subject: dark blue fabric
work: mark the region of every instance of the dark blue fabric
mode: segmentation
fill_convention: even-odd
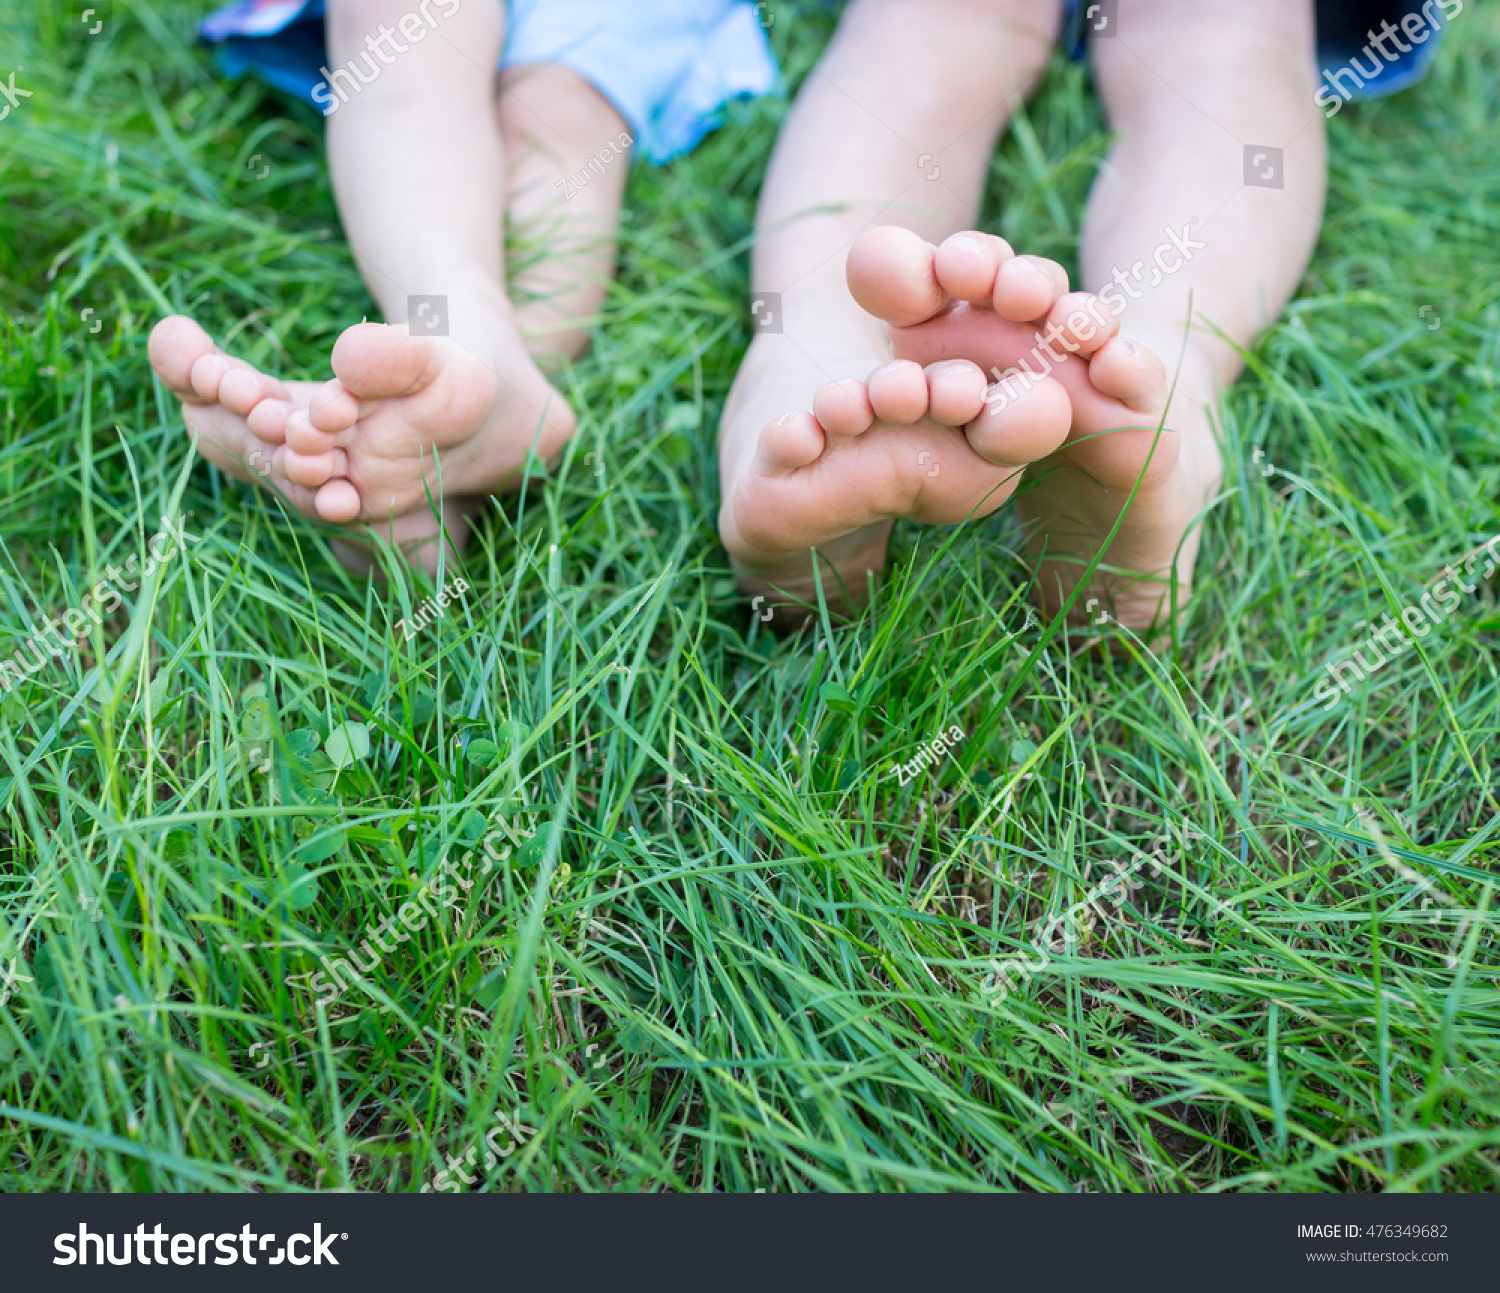
[[[1315,5],[1319,64],[1326,85],[1334,73],[1351,66],[1351,59],[1357,60],[1356,68],[1370,68],[1374,75],[1358,73],[1339,79],[1345,98],[1364,99],[1392,94],[1420,80],[1434,54],[1446,21],[1441,0],[1426,0],[1425,22],[1437,27],[1421,44],[1402,38],[1412,48],[1389,62],[1369,45],[1370,33],[1379,31],[1383,22],[1397,28],[1408,14],[1423,14],[1424,0],[1318,0]],[[1075,62],[1083,59],[1086,53],[1088,0],[1067,0],[1063,42]],[[1461,11],[1461,0],[1447,0],[1455,15]]]
[[[200,36],[215,44],[216,59],[223,73],[234,78],[253,72],[277,88],[307,102],[312,102],[312,89],[324,79],[321,70],[327,58],[324,30],[325,0],[306,0],[283,27],[267,34],[246,36],[235,29],[244,27],[244,18],[254,7],[243,4],[215,12],[200,28]]]
[[[1346,67],[1359,69],[1352,78],[1346,75],[1337,80],[1345,98],[1363,99],[1381,97],[1401,90],[1421,79],[1434,55],[1446,22],[1443,6],[1435,0],[1425,0],[1425,5],[1419,0],[1320,0],[1318,7],[1318,58],[1325,85],[1332,83],[1333,75]],[[1421,16],[1428,39],[1418,44],[1397,31],[1403,43],[1411,47],[1405,54],[1396,49],[1395,61],[1386,61],[1370,43],[1371,34],[1378,35],[1384,23],[1399,29],[1403,20],[1410,15]],[[1452,5],[1454,14],[1461,12],[1461,3]],[[1358,79],[1366,82],[1362,88],[1357,86]],[[1436,30],[1426,31],[1429,25],[1436,26]]]

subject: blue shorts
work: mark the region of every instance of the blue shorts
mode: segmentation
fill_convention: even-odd
[[[1326,107],[1349,100],[1381,97],[1405,88],[1423,77],[1448,19],[1462,12],[1464,0],[1349,0],[1316,0],[1317,54],[1324,84],[1318,92],[1318,102]],[[1075,59],[1081,57],[1090,31],[1103,36],[1114,19],[1118,0],[1067,0],[1064,39]]]
[[[779,72],[761,21],[762,7],[745,0],[508,0],[508,34],[499,67],[554,62],[570,68],[598,88],[625,119],[635,141],[654,162],[662,162],[688,151],[720,122],[719,110],[736,96],[768,94],[776,85]],[[216,45],[221,66],[230,76],[253,72],[284,91],[317,105],[326,117],[337,107],[328,82],[345,69],[328,69],[324,29],[325,0],[237,0],[204,20],[199,34]],[[391,41],[422,39],[463,3],[495,3],[499,0],[411,0],[409,13],[397,22]],[[354,72],[369,71],[368,81],[379,70],[355,61]]]

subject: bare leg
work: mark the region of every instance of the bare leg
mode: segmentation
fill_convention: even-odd
[[[1105,560],[1122,574],[1103,576],[1094,586],[1126,624],[1145,625],[1156,614],[1174,565],[1181,588],[1190,586],[1201,511],[1220,485],[1222,464],[1209,413],[1241,369],[1238,351],[1279,317],[1301,278],[1318,235],[1326,182],[1324,115],[1315,105],[1313,0],[1122,0],[1118,38],[1095,43],[1096,77],[1117,140],[1090,196],[1080,262],[1086,283],[1098,291],[1123,278],[1133,294],[1120,320],[1121,335],[1158,354],[1181,377],[1154,455],[1155,429],[1118,431],[1065,449],[1046,467],[1061,467],[1017,501],[1021,513],[1035,528],[1036,550],[1049,553],[1041,571],[1044,598],[1055,606],[1077,583],[1083,564],[1104,541],[1138,475],[1145,479]],[[1244,181],[1246,146],[1284,150],[1283,188],[1248,186]],[[1174,248],[1171,233],[1186,230],[1201,245],[1187,260]],[[1166,244],[1160,264],[1182,263],[1152,288],[1153,250]],[[1131,276],[1141,262],[1145,283]]]
[[[533,443],[543,459],[552,457],[574,429],[573,413],[541,374],[529,351],[561,363],[581,350],[608,278],[614,223],[627,163],[621,158],[566,202],[560,180],[621,136],[625,125],[603,97],[569,71],[551,65],[511,70],[497,104],[495,70],[503,33],[500,4],[465,5],[422,42],[412,45],[329,117],[330,160],[340,208],[360,269],[391,325],[357,324],[342,336],[333,353],[334,382],[282,384],[222,355],[191,320],[166,319],[153,334],[151,354],[159,375],[184,401],[184,414],[206,455],[241,478],[268,480],[306,514],[344,523],[373,523],[433,566],[437,525],[425,494],[442,495],[449,532],[460,538],[468,499],[512,486]],[[406,0],[334,1],[329,14],[330,67],[363,57],[365,40],[409,11]],[[508,193],[510,212],[533,238],[560,248],[559,257],[536,253],[523,308],[512,307],[505,278],[502,231]],[[445,296],[449,336],[412,336],[404,325],[409,296]]]
[[[508,289],[516,325],[532,357],[546,372],[561,367],[582,354],[614,271],[617,223],[633,143],[617,110],[589,83],[560,65],[528,65],[509,69],[501,76],[498,116],[508,171],[507,228],[517,248]],[[569,178],[580,175],[587,179],[580,187]]]
[[[854,299],[886,324],[893,354],[933,373],[942,365],[967,360],[989,373],[1024,363],[1033,376],[989,387],[986,414],[962,430],[974,458],[1006,468],[1031,463],[1017,510],[1028,523],[1044,602],[1055,610],[1077,586],[1085,567],[1120,526],[1089,589],[1125,623],[1142,628],[1158,618],[1174,571],[1181,591],[1190,584],[1201,512],[1218,487],[1222,466],[1208,414],[1240,367],[1235,349],[1276,318],[1295,288],[1316,240],[1325,180],[1324,121],[1313,103],[1312,0],[1272,0],[1252,8],[1224,0],[1124,0],[1117,39],[1098,43],[1098,81],[1119,138],[1090,202],[1082,255],[1085,277],[1101,294],[1069,293],[1058,266],[1021,256],[988,235],[960,232],[935,249],[897,228],[861,234],[849,254],[847,272]],[[817,494],[817,470],[833,478],[842,426],[867,424],[868,413],[837,424],[778,423],[764,429],[756,461],[727,502],[760,501],[743,486],[767,477],[801,484],[838,540],[824,546],[840,570],[879,565],[885,529],[849,530],[849,510],[830,509]],[[755,520],[775,510],[759,506],[734,510],[739,534],[721,522],[730,553],[756,566],[747,531],[767,548],[778,531]],[[1245,146],[1283,150],[1282,189],[1244,184]],[[957,466],[973,489],[991,489],[977,514],[990,510],[1014,488],[1012,473],[999,490],[969,459],[951,453],[942,470]],[[922,519],[957,519],[933,485],[921,489],[904,513]],[[1060,399],[1069,407],[1072,426],[1051,443]],[[795,586],[762,558],[771,583]],[[802,452],[813,466],[784,469]],[[944,442],[927,434],[931,460]],[[1080,601],[1073,616],[1082,620],[1092,607]],[[906,436],[901,453],[924,438]]]
[[[1007,474],[971,452],[962,429],[979,412],[984,377],[965,362],[923,372],[899,364],[867,378],[892,355],[884,327],[857,305],[846,281],[846,255],[862,230],[899,223],[932,242],[974,222],[991,153],[1011,110],[1043,68],[1059,21],[1059,5],[1031,0],[854,0],[827,52],[802,89],[776,146],[761,197],[752,277],[755,293],[780,293],[783,332],[757,335],[736,378],[722,422],[720,452],[724,499],[719,529],[748,589],[780,588],[805,597],[812,587],[810,547],[816,544],[858,597],[867,571],[880,569],[893,516],[957,522],[975,507],[991,511],[1008,496]],[[1048,427],[985,427],[1025,462],[1036,447],[1015,440],[1047,439]]]
[[[963,275],[944,263],[950,249],[897,274],[888,258],[878,300],[866,288],[861,297],[893,325],[894,353],[922,364],[961,355],[989,371],[1022,363],[1041,379],[1015,396],[1018,407],[1060,383],[1072,406],[1072,428],[1061,450],[1027,470],[1031,487],[1018,496],[1018,512],[1028,524],[1043,602],[1054,611],[1077,589],[1072,618],[1083,621],[1100,601],[1123,623],[1141,629],[1160,619],[1175,571],[1179,602],[1190,586],[1202,512],[1217,490],[1223,468],[1209,414],[1240,368],[1237,350],[1278,317],[1300,278],[1316,239],[1323,202],[1326,162],[1322,115],[1314,103],[1312,0],[1268,0],[1250,7],[1231,0],[1122,0],[1117,38],[1097,42],[1098,81],[1118,140],[1095,186],[1086,218],[1082,252],[1083,275],[1100,293],[1062,296],[1028,326],[1015,326],[1026,315],[1005,309],[997,283],[1010,265],[984,266],[973,247]],[[1247,147],[1259,179],[1283,152],[1278,188],[1246,185]],[[1104,552],[1091,586],[1078,590],[1086,565]],[[934,275],[947,291],[923,312]]]

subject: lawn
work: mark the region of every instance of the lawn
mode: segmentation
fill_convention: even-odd
[[[144,353],[148,329],[167,310],[192,311],[225,346],[288,377],[321,377],[338,332],[373,310],[342,239],[322,158],[321,118],[252,83],[221,80],[191,34],[205,4],[127,0],[108,42],[70,41],[66,6],[0,0],[0,73],[29,91],[0,122],[0,651],[11,654],[118,568],[122,598],[0,702],[0,1189],[46,1190],[1490,1190],[1500,1178],[1500,1026],[1494,885],[1500,830],[1491,748],[1500,720],[1500,577],[1483,578],[1408,652],[1327,705],[1326,670],[1500,531],[1499,14],[1467,4],[1420,88],[1334,118],[1329,209],[1313,267],[1290,311],[1258,344],[1223,416],[1229,475],[1207,522],[1199,589],[1173,642],[1079,653],[1030,615],[1011,511],[948,531],[899,526],[887,578],[861,619],[780,633],[737,597],[717,535],[716,420],[748,332],[747,251],[757,186],[785,102],[749,103],[690,157],[631,174],[620,275],[590,354],[564,380],[581,428],[552,476],[493,506],[461,564],[437,578],[356,579],[330,556],[329,534],[196,460]],[[993,162],[985,226],[1072,266],[1082,199],[1108,139],[1084,69],[1059,59]],[[770,34],[794,83],[825,42],[833,19],[811,3],[783,3]],[[423,598],[460,576],[469,589],[410,641],[397,625]],[[162,517],[187,537],[132,591]],[[897,769],[944,732],[942,756],[910,777]],[[326,968],[354,955],[371,968],[347,981]]]

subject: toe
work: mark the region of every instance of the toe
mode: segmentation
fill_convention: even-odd
[[[326,431],[314,423],[310,409],[294,409],[285,420],[285,439],[289,448],[295,452],[307,456],[312,456],[325,453],[338,446],[342,432]]]
[[[238,415],[247,417],[259,402],[268,399],[284,399],[286,394],[280,383],[247,365],[242,367],[231,364],[219,383],[218,399],[228,410]]]
[[[405,326],[362,323],[348,329],[340,336],[333,349],[332,364],[335,374],[351,394],[360,399],[385,399],[408,395],[431,383],[440,364],[438,349],[429,337],[412,337]]]
[[[813,415],[832,444],[863,433],[872,425],[875,415],[867,385],[852,378],[830,383],[819,389],[813,399]]]
[[[291,411],[284,426],[288,445],[297,453],[311,457],[338,447],[350,430],[359,423],[360,403],[345,387],[343,381],[331,381],[320,386],[305,409]]]
[[[353,521],[359,516],[361,508],[359,492],[348,479],[338,478],[326,482],[316,491],[315,504],[318,515],[325,521],[336,524],[346,524]]]
[[[763,464],[768,473],[784,472],[813,463],[822,454],[825,443],[824,433],[813,413],[802,412],[784,415],[766,426],[762,431],[759,441],[759,449]]]
[[[185,316],[171,316],[160,321],[152,330],[148,343],[148,354],[152,367],[167,387],[180,397],[193,391],[190,377],[193,367],[201,357],[215,352],[214,344],[205,331],[193,320]]]
[[[217,403],[220,384],[224,376],[230,371],[231,366],[227,357],[215,351],[203,354],[193,363],[188,375],[188,389],[192,394],[186,397],[206,403]]]
[[[247,432],[242,419],[217,405],[190,408],[190,414],[185,420],[196,450],[226,473],[236,479],[274,488],[300,513],[307,516],[314,515],[314,499],[311,491],[289,480],[279,469],[278,458],[284,457],[284,451],[270,448]]]
[[[1037,256],[1023,255],[1004,262],[998,267],[991,299],[993,310],[1003,318],[1017,322],[1040,319],[1047,315],[1054,302],[1068,290],[1067,273],[1057,262]]]
[[[241,416],[246,416],[262,396],[262,382],[259,374],[252,369],[231,368],[224,372],[218,386],[218,401],[231,412]]]
[[[964,430],[970,446],[983,458],[997,464],[1018,465],[1039,461],[1056,451],[1067,440],[1074,412],[1066,389],[1054,378],[1027,379],[1023,377],[1008,377],[991,387],[983,410]]]
[[[928,412],[928,389],[926,373],[918,364],[909,360],[897,360],[879,367],[870,376],[867,383],[870,404],[876,418],[887,423],[906,424],[915,422]]]
[[[285,451],[277,465],[287,478],[293,483],[315,489],[336,477],[347,477],[349,470],[349,456],[341,449],[335,449],[326,453],[309,456],[289,450]]]
[[[963,426],[978,416],[984,405],[987,383],[983,371],[975,364],[967,360],[949,360],[929,365],[925,371],[928,389],[928,416],[939,423],[949,426]]]
[[[310,400],[308,414],[312,428],[330,435],[337,435],[352,428],[356,424],[359,414],[359,400],[339,379],[327,383],[316,391]]]
[[[851,293],[864,310],[896,327],[912,326],[932,317],[952,302],[935,275],[934,248],[912,231],[896,226],[883,226],[863,232],[851,245],[846,261],[846,277]]]
[[[989,305],[992,299],[997,272],[1003,263],[1015,258],[1015,253],[1007,242],[996,236],[974,231],[965,231],[951,236],[939,246],[934,257],[935,275],[940,286],[954,298],[976,304]]]
[[[1152,350],[1126,339],[1117,337],[1100,348],[1090,361],[1089,374],[1093,387],[1102,394],[1119,401],[1135,411],[1155,414],[1163,407],[1167,394],[1167,378],[1164,364]]]
[[[1088,292],[1069,292],[1060,297],[1048,314],[1048,322],[1056,326],[1059,343],[1072,353],[1088,356],[1102,348],[1119,331],[1119,320],[1101,299]]]
[[[288,420],[293,411],[294,406],[285,400],[268,398],[259,401],[246,416],[246,426],[258,438],[268,443],[276,444],[285,441]]]

